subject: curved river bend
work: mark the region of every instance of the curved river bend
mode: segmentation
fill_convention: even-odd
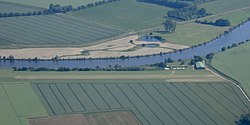
[[[53,68],[64,67],[75,68],[73,67],[92,68],[98,66],[103,67],[107,67],[110,65],[114,65],[118,64],[122,66],[135,66],[147,64],[151,64],[161,62],[163,62],[165,59],[170,58],[177,60],[178,59],[189,59],[193,57],[195,55],[204,56],[212,52],[217,52],[221,51],[222,46],[223,47],[232,45],[234,43],[238,43],[250,39],[250,20],[239,27],[235,29],[229,33],[206,44],[206,45],[199,46],[192,49],[183,50],[182,52],[171,53],[169,54],[160,55],[145,57],[136,58],[122,59],[110,59],[104,60],[106,59],[92,60],[78,60],[56,61],[40,61],[36,62],[32,61],[31,62],[27,61],[12,61],[14,62],[6,61],[0,61],[0,68],[21,67],[48,67]]]

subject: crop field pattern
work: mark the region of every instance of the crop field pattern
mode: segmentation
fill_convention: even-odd
[[[3,1],[15,3],[23,4],[31,6],[35,6],[44,8],[48,8],[50,4],[59,4],[63,6],[68,5],[73,5],[71,6],[76,7],[81,5],[85,5],[89,3],[92,3],[100,1],[101,0],[0,0]]]
[[[94,23],[81,19],[76,18],[60,14],[62,15],[35,16],[27,17],[16,17],[6,18],[0,19],[0,38],[9,40],[13,42],[9,44],[20,45],[58,45],[58,46],[63,45],[77,45],[88,44],[95,41],[102,39],[109,38],[121,34],[121,31],[105,26]]]
[[[14,12],[12,13],[16,12],[20,12],[18,13],[23,12],[32,12],[34,11],[45,10],[42,8],[30,6],[19,4],[7,2],[0,1],[0,13],[5,13]]]
[[[179,124],[193,124],[200,125],[205,124],[209,125],[218,124],[225,125],[234,124],[234,121],[242,114],[247,112],[250,107],[248,102],[240,92],[237,87],[227,83],[221,83],[216,83],[164,83],[142,84],[86,84],[33,84],[33,87],[40,98],[51,115],[59,115],[89,112],[113,111],[130,109],[140,121],[144,125],[161,125],[172,124],[170,125]]]
[[[43,117],[48,116],[48,115],[45,109],[37,97],[34,91],[30,85],[31,84],[21,83],[0,83],[0,125],[28,125],[28,123],[26,119],[32,117]]]

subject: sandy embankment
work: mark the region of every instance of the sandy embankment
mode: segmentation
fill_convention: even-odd
[[[155,43],[154,41],[154,44],[160,44],[158,48],[149,48],[145,47],[131,51],[126,51],[128,50],[135,47],[136,45],[143,44],[152,44],[152,42],[135,41],[140,36],[136,35],[131,35],[133,36],[129,36],[122,38],[90,46],[76,48],[70,47],[72,48],[36,48],[14,49],[0,49],[0,56],[7,56],[12,55],[16,58],[20,59],[25,58],[33,58],[37,57],[41,59],[50,59],[56,56],[58,56],[64,58],[78,58],[76,57],[84,58],[82,57],[89,58],[89,57],[96,58],[115,57],[119,57],[123,55],[126,56],[147,55],[156,54],[162,52],[168,52],[173,50],[174,49],[181,49],[189,47],[187,46],[180,45],[169,43]],[[84,51],[88,52],[88,55],[80,55],[82,51]],[[133,40],[134,42],[133,44],[128,41]]]

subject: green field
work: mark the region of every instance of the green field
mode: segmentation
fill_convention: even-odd
[[[240,82],[243,88],[249,96],[250,94],[250,76],[249,78],[250,70],[249,68],[250,64],[250,60],[249,56],[250,50],[250,43],[247,43],[243,45],[226,51],[221,53],[216,54],[216,55],[212,61],[212,65],[217,69],[228,76]]]
[[[189,46],[196,45],[202,43],[206,41],[209,41],[217,36],[221,33],[222,33],[229,28],[226,27],[226,28],[217,27],[213,26],[205,25],[194,23],[187,23],[183,24],[178,24],[175,33],[170,34],[158,33],[156,31],[155,35],[159,35],[166,39],[170,42],[174,43],[181,44]]]
[[[206,20],[208,20],[215,21],[215,20],[223,18],[224,19],[229,19],[233,27],[234,26],[235,26],[241,23],[246,20],[246,19],[250,17],[250,12],[249,14],[250,9],[250,5],[249,8],[247,8],[240,10],[229,12],[224,14],[220,14],[206,18]]]
[[[193,124],[207,124],[211,125],[216,124],[220,124],[224,125],[229,124],[234,124],[234,121],[242,114],[247,112],[249,108],[249,104],[237,87],[228,83],[168,83],[137,84],[118,84],[116,83],[112,84],[108,83],[98,84],[41,84],[32,84],[37,94],[43,102],[49,114],[54,115],[72,114],[72,113],[109,111],[127,109],[131,109],[143,125],[147,125],[186,124],[184,125]]]
[[[106,26],[101,25],[88,21],[81,19],[76,18],[65,15],[51,15],[47,16],[38,16],[22,17],[0,18],[0,37],[9,41],[9,46],[25,47],[34,46],[68,46],[92,44],[97,42],[99,40],[107,39],[118,35],[122,33],[122,32],[116,29]]]
[[[210,40],[214,38],[225,31],[231,27],[215,27],[217,26],[215,26],[198,24],[194,22],[196,20],[193,20],[189,21],[178,23],[175,33],[170,34],[158,33],[154,33],[161,36],[171,42],[190,46],[199,44]],[[231,28],[232,27],[237,25],[241,23],[247,19],[250,15],[249,10],[250,12],[250,1],[248,0],[227,0],[227,3],[223,0],[215,0],[217,1],[210,2],[203,4],[199,5],[199,7],[203,7],[213,14],[214,15],[212,15],[198,20],[209,20],[214,21],[221,18],[230,20],[232,24]]]
[[[19,12],[19,13],[26,12],[32,12],[34,11],[43,10],[43,8],[36,7],[30,6],[19,4],[12,3],[0,1],[0,13],[5,13],[14,12],[12,13]]]
[[[217,14],[226,12],[234,10],[241,9],[247,7],[249,7],[250,5],[250,1],[248,0],[225,0],[227,1],[223,0],[214,0],[216,1],[206,3],[204,4],[199,5],[199,7],[204,8],[206,8],[210,13]]]
[[[167,12],[169,8],[152,4],[145,3],[141,2],[136,2],[136,0],[122,0],[117,2],[116,2],[96,7],[91,8],[77,12],[71,14],[74,16],[79,17],[85,19],[91,20],[96,22],[105,24],[116,27],[123,30],[128,31],[134,31],[141,30],[147,28],[152,28],[156,26],[161,26],[164,19],[163,17],[166,16]]]
[[[46,111],[34,92],[34,91],[30,85],[31,84],[25,83],[0,83],[0,124],[3,125],[28,125],[28,123],[27,118],[36,117],[43,117],[48,115]]]
[[[101,0],[69,0],[71,1],[67,0],[34,0],[36,1],[30,0],[0,0],[3,1],[9,2],[22,4],[32,6],[40,7],[44,8],[48,8],[51,3],[53,4],[68,5],[73,5],[71,6],[75,7],[82,5],[85,5],[89,3],[93,3]]]

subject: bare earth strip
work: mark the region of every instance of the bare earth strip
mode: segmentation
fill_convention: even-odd
[[[140,44],[152,44],[148,42],[138,41],[135,40],[137,40],[139,36],[137,35],[131,35],[133,36],[129,36],[122,38],[118,39],[95,45],[85,47],[73,48],[35,48],[13,49],[0,49],[0,55],[3,56],[7,56],[11,55],[19,59],[26,58],[24,59],[30,58],[34,58],[36,57],[42,59],[50,59],[56,56],[58,56],[64,58],[83,58],[83,57],[87,58],[91,57],[92,58],[98,58],[115,57],[119,57],[123,55],[125,56],[129,56],[146,55],[157,54],[161,52],[168,52],[174,49],[181,49],[189,47],[187,46],[169,43],[156,43],[161,45],[160,46],[159,48],[149,48],[145,47],[132,51],[126,51],[133,48],[137,45]],[[90,54],[86,55],[81,55],[82,51],[86,51]],[[137,41],[134,43],[136,44],[129,43],[130,40]]]

